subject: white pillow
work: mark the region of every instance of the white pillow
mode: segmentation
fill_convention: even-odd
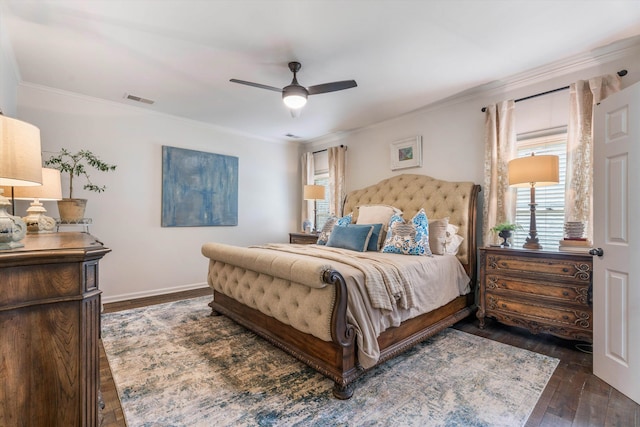
[[[445,239],[444,248],[446,254],[456,255],[459,247],[465,238],[457,234],[458,227],[452,224],[448,224]]]
[[[445,245],[449,218],[447,217],[441,219],[429,220],[429,243],[432,253],[438,255],[442,255],[446,253]]]
[[[358,207],[358,213],[357,224],[374,224],[381,223],[387,225],[394,214],[402,215],[402,211],[392,206],[386,205],[363,205]]]

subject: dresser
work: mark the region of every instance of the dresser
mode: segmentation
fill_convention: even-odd
[[[317,243],[318,238],[318,234],[310,233],[289,233],[289,239],[290,243],[299,244],[313,244]]]
[[[98,285],[98,262],[109,250],[92,235],[78,232],[28,234],[23,241],[26,247],[0,252],[0,426],[13,426],[90,427],[98,425],[99,413],[98,405],[99,373],[100,291]]]
[[[477,315],[480,327],[484,327],[486,317],[491,317],[504,324],[526,328],[533,333],[546,333],[567,339],[592,342],[592,258],[589,254],[548,251],[538,251],[510,248],[480,248],[480,274],[478,310]]]

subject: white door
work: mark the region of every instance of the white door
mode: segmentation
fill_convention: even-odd
[[[594,328],[593,361],[593,373],[636,402],[640,403],[640,149],[640,82],[609,97],[595,107],[594,136],[594,248],[602,248],[602,256],[594,256],[593,293]]]

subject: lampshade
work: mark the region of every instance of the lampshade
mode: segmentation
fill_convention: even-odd
[[[533,154],[530,156],[513,159],[508,164],[508,175],[509,185],[513,187],[530,187],[533,183],[537,187],[559,184],[559,160],[558,156],[552,155],[541,155],[537,156]]]
[[[38,128],[28,123],[4,116],[0,114],[0,185],[9,186],[36,186],[42,184],[42,162],[40,140],[40,132]]]
[[[303,196],[304,200],[324,200],[325,196],[325,187],[320,185],[304,185]]]
[[[308,94],[307,90],[303,87],[299,85],[292,84],[284,88],[282,94],[285,105],[291,109],[299,109],[303,107],[306,103]]]
[[[62,200],[61,181],[60,171],[56,169],[46,168],[42,168],[42,185],[38,186],[23,186],[14,188],[14,198],[17,199],[29,200],[33,199],[46,200]],[[4,194],[8,194],[6,190]]]

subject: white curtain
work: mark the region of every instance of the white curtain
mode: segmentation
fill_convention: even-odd
[[[514,123],[514,108],[515,104],[513,99],[486,106],[485,127],[485,157],[484,162],[485,170],[483,194],[483,225],[482,232],[483,242],[485,246],[492,243],[497,243],[497,236],[490,231],[493,226],[506,221],[513,222],[515,215],[516,194],[514,189],[509,187],[508,180],[508,162],[516,156],[516,139]]]
[[[314,160],[314,156],[312,152],[305,152],[301,158],[301,176],[302,178],[300,195],[302,200],[300,224],[302,230],[302,224],[307,220],[311,220],[314,224],[316,220],[312,218],[314,214],[314,200],[304,200],[303,195],[305,185],[314,185],[314,179],[315,169]]]
[[[342,210],[344,197],[346,196],[346,185],[345,181],[346,161],[346,155],[347,147],[341,145],[341,146],[332,147],[328,148],[329,182],[329,213],[341,217],[343,214]]]
[[[621,82],[620,77],[616,74],[578,81],[570,85],[570,109],[567,140],[567,163],[565,187],[565,222],[572,221],[586,222],[585,238],[592,239],[593,231],[592,203],[593,175],[593,106],[611,94],[620,90]]]

